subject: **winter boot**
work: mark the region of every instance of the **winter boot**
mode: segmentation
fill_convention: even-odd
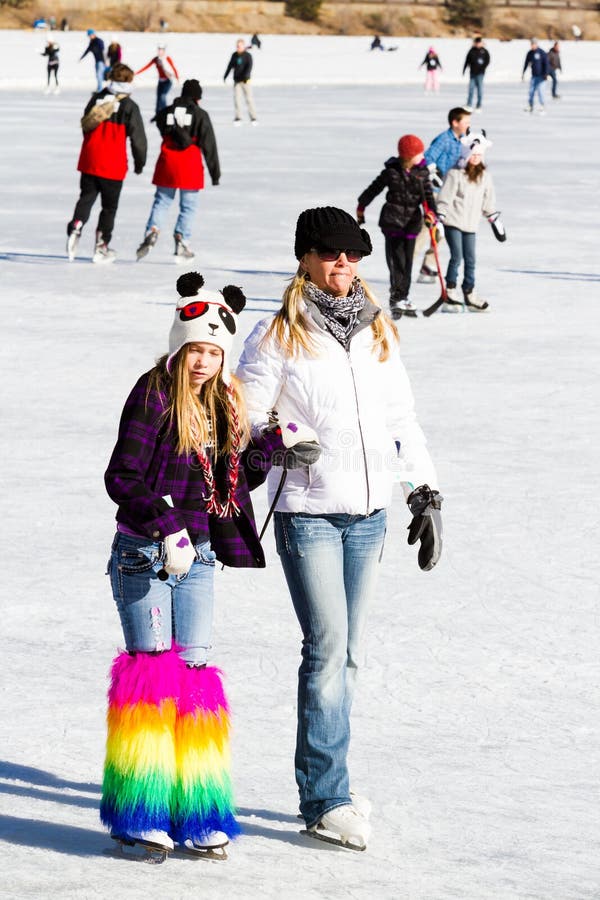
[[[67,242],[67,252],[69,261],[73,261],[75,258],[77,249],[81,235],[83,224],[80,220],[72,220],[67,227],[67,233],[68,237]]]
[[[175,729],[180,684],[185,664],[174,650],[160,653],[120,653],[113,663],[108,698],[109,702],[107,718],[108,730],[100,815],[103,824],[110,829],[112,837],[126,844],[138,843],[154,849],[172,850],[171,827],[171,810],[177,775]]]
[[[458,313],[465,312],[465,306],[459,298],[455,284],[448,283],[446,286],[447,290],[447,298],[442,305],[441,312],[448,313]]]
[[[156,243],[158,239],[159,231],[155,226],[152,226],[150,230],[146,234],[142,242],[137,249],[136,253],[136,257],[138,261],[145,257]]]
[[[371,825],[352,803],[336,807],[323,815],[318,822],[311,826],[308,830],[317,834],[315,835],[337,839],[342,845],[348,845],[355,849],[364,850],[371,832]]]
[[[186,667],[183,675],[175,728],[176,754],[176,782],[172,806],[172,836],[182,846],[200,851],[222,846],[241,831],[234,817],[233,795],[230,774],[229,733],[229,711],[222,684],[220,671],[214,667]]]
[[[473,288],[467,290],[463,289],[464,300],[466,309],[470,312],[483,312],[489,310],[489,303],[477,296]]]
[[[175,252],[176,262],[184,263],[195,258],[195,254],[183,237],[180,233],[176,232],[174,235],[175,245]]]
[[[105,241],[101,232],[97,231],[96,234],[96,243],[94,255],[92,261],[95,263],[111,263],[115,261],[116,255],[116,251],[109,248],[107,242]]]

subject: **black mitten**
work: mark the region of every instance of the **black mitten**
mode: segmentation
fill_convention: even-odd
[[[498,241],[502,242],[506,241],[507,237],[503,222],[500,215],[500,212],[495,212],[487,218],[490,223],[495,237]]]
[[[407,503],[413,515],[412,521],[408,527],[408,544],[412,545],[419,541],[418,563],[420,568],[425,571],[431,570],[438,563],[442,549],[442,534],[441,505],[443,498],[439,492],[425,484],[417,488],[408,496]]]

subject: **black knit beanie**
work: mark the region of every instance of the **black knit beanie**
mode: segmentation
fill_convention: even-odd
[[[202,98],[202,87],[197,79],[189,79],[184,82],[182,89],[181,96],[189,99],[198,100]]]
[[[351,250],[359,251],[365,256],[370,255],[372,251],[372,244],[368,232],[360,227],[354,218],[348,213],[341,209],[334,207],[321,207],[305,210],[300,214],[297,221],[294,247],[295,255],[298,260],[306,253],[312,249]]]

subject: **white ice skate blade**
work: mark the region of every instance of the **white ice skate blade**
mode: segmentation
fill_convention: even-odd
[[[313,830],[304,829],[300,831],[300,834],[321,842],[336,846],[342,849],[351,850],[357,852],[361,852],[366,850],[366,844],[357,843],[350,840],[344,840],[338,835],[333,832],[328,831],[321,826],[317,826],[317,828]]]
[[[197,846],[191,841],[187,841],[183,843],[175,845],[175,853],[180,853],[184,855],[198,859],[203,858],[203,859],[223,861],[228,860],[228,855],[225,848],[229,842],[227,839],[225,842],[206,847]]]
[[[134,840],[124,836],[111,835],[111,838],[117,843],[118,847],[116,855],[122,858],[128,859],[139,862],[156,865],[164,863],[171,849],[157,843],[140,840]],[[113,855],[114,851],[108,850],[104,852],[109,855]]]

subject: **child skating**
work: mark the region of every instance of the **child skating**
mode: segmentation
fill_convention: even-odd
[[[485,152],[493,144],[481,133],[465,135],[461,140],[462,146],[461,158],[457,166],[448,172],[437,198],[438,217],[443,222],[450,255],[446,276],[448,298],[441,308],[442,312],[460,312],[466,310],[473,312],[481,312],[489,310],[489,304],[475,293],[476,232],[482,215],[488,219],[498,240],[505,241],[506,235],[500,215],[496,208],[495,190],[491,176],[484,163]],[[464,269],[462,286],[463,302],[459,298],[457,292],[458,272],[464,261]]]
[[[215,559],[232,566],[264,567],[264,557],[256,532],[245,467],[248,438],[247,417],[236,379],[230,373],[230,356],[237,318],[246,301],[240,289],[229,285],[219,293],[203,290],[203,277],[191,272],[177,279],[180,296],[169,337],[168,352],[138,380],[124,406],[116,444],[105,477],[107,491],[118,506],[117,527],[109,567],[112,589],[121,621],[126,648],[114,660],[109,691],[108,734],[100,819],[122,845],[139,844],[163,860],[172,849],[195,854],[219,853],[239,831],[234,810],[229,757],[229,713],[220,670],[208,661],[212,632]],[[247,468],[257,484],[257,464]]]
[[[384,234],[386,259],[390,274],[390,309],[392,317],[397,319],[404,315],[415,316],[416,311],[409,298],[415,242],[423,222],[422,208],[426,203],[430,211],[428,217],[430,224],[434,224],[436,207],[427,167],[424,163],[424,145],[421,139],[414,135],[403,135],[398,142],[398,155],[388,159],[383,170],[358,198],[357,219],[360,224],[365,222],[364,209],[383,189],[387,191],[378,224]]]

